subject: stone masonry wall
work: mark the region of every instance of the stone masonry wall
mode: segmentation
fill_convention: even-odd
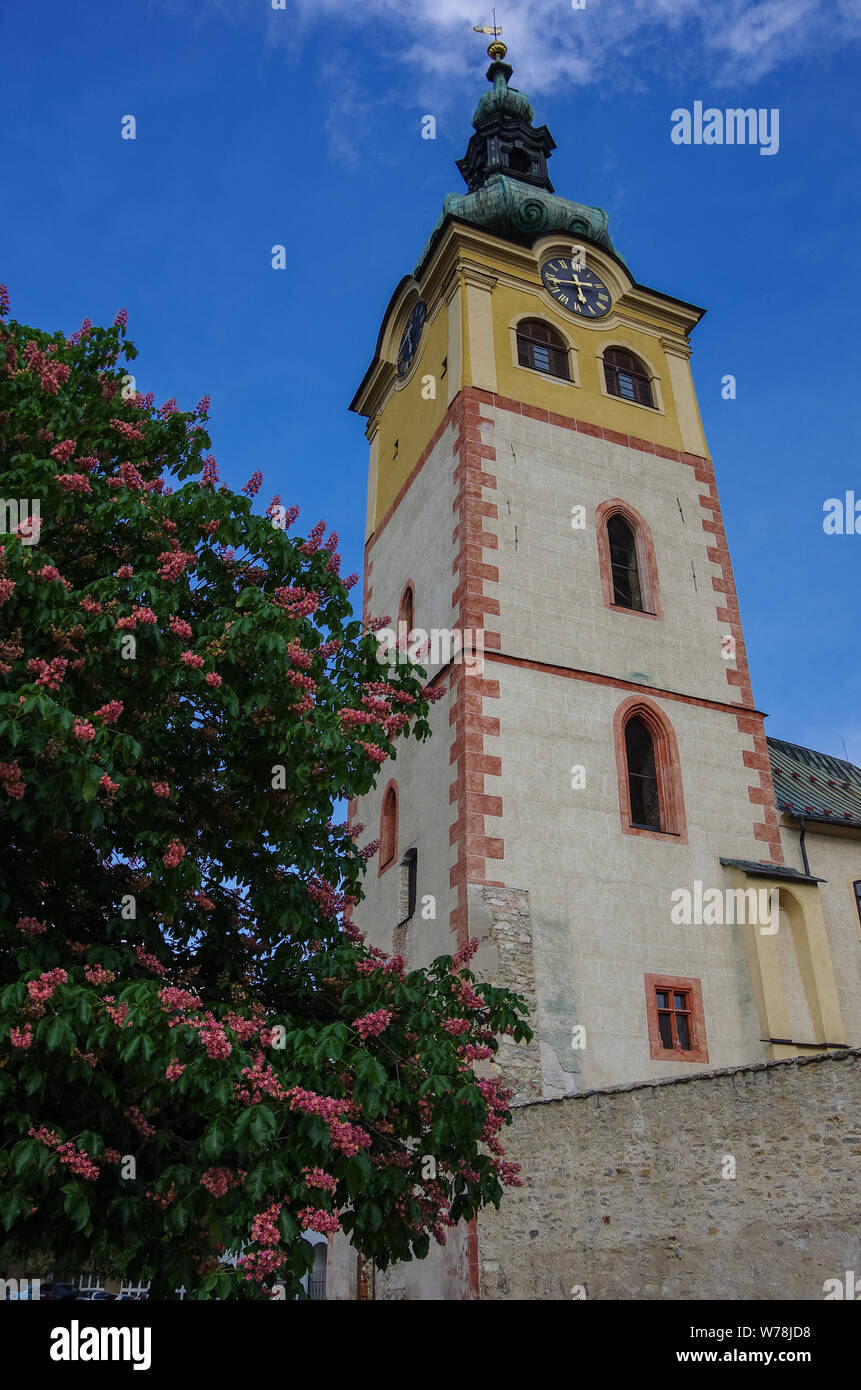
[[[507,1189],[499,1214],[491,1209],[478,1221],[481,1298],[495,1300],[647,1299],[821,1300],[825,1280],[861,1270],[861,1050],[762,1064],[522,1105],[503,1137],[508,1157],[522,1163],[522,1189]],[[735,1177],[721,1177],[729,1156],[735,1160]]]

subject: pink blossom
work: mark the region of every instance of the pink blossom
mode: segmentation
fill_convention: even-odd
[[[263,481],[263,473],[259,470],[255,470],[250,478],[243,487],[242,491],[252,498],[258,493]]]
[[[44,565],[37,573],[37,577],[50,581],[57,581],[61,578],[59,572],[54,566]]]
[[[204,665],[204,658],[189,650],[181,653],[181,661],[188,667],[194,669],[198,669]]]
[[[123,702],[116,700],[107,703],[95,711],[93,717],[101,718],[107,724],[111,724],[115,723],[123,711],[124,707]]]
[[[171,791],[169,784],[163,781],[151,783],[152,789],[155,795],[161,798],[167,799],[170,797]]]
[[[185,1069],[186,1064],[179,1063],[178,1059],[174,1058],[167,1067],[165,1075],[167,1080],[172,1081],[178,1080],[181,1076]]]
[[[28,980],[27,989],[30,997],[34,1002],[42,1003],[50,999],[58,986],[67,982],[68,978],[66,971],[59,967],[43,973],[38,980]]]
[[[84,720],[78,719],[72,728],[73,736],[83,742],[89,742],[93,740],[95,736],[95,730],[92,724]]]
[[[33,1043],[32,1023],[25,1023],[21,1029],[11,1026],[9,1032],[10,1040],[13,1047],[21,1049],[28,1049]]]
[[[158,997],[162,1008],[167,1012],[172,1012],[200,1007],[201,1002],[199,997],[190,992],[182,990],[173,986],[168,986],[158,992]]]
[[[339,1221],[337,1213],[329,1213],[321,1209],[315,1209],[311,1207],[307,1207],[296,1213],[303,1230],[312,1230],[325,1234],[336,1234],[340,1228]]]
[[[75,441],[71,439],[67,439],[55,445],[50,452],[50,456],[59,462],[64,463],[68,461],[74,454],[77,446]]]
[[[381,1009],[375,1012],[365,1015],[355,1021],[355,1026],[362,1040],[372,1036],[378,1036],[387,1028],[393,1016],[393,1011],[385,1009]]]
[[[192,630],[189,624],[185,620],[175,617],[171,617],[169,624],[169,629],[172,634],[184,640],[190,640],[192,636]]]
[[[125,1116],[144,1138],[150,1137],[156,1133],[155,1127],[148,1122],[139,1107],[131,1106],[124,1112]]]
[[[167,868],[172,868],[177,867],[185,856],[186,852],[185,847],[178,839],[174,838],[171,841],[167,851],[163,857],[163,862]]]
[[[104,969],[99,963],[85,967],[84,974],[88,982],[97,986],[105,983],[109,983],[116,979],[116,972]]]
[[[124,329],[126,327],[128,320],[128,310],[124,307],[118,311],[113,324]]]
[[[33,917],[29,917],[21,916],[16,923],[16,927],[21,930],[30,935],[36,935],[43,934],[46,930],[46,924]]]
[[[337,1180],[331,1175],[325,1172],[319,1167],[312,1168],[304,1167],[302,1171],[307,1187],[316,1187],[334,1193],[337,1186]]]
[[[0,579],[0,604],[6,603],[14,592],[16,586],[15,581],[8,579]]]
[[[119,785],[115,782],[105,773],[100,780],[99,785],[100,789],[107,795],[111,796],[119,789]]]
[[[145,437],[144,432],[134,425],[118,419],[112,419],[110,423],[114,430],[124,438],[130,440],[143,440]]]
[[[77,492],[88,494],[92,492],[90,480],[86,473],[70,473],[72,474],[61,475],[57,478],[58,483],[64,491],[68,493]]]
[[[204,678],[206,684],[213,688],[218,688],[222,683],[222,676],[214,672],[209,672]]]
[[[129,564],[123,564],[115,573],[115,577],[123,579],[132,577],[134,572],[133,567]]]
[[[218,482],[218,469],[216,459],[212,456],[208,456],[204,459],[204,463],[200,485],[205,488],[214,487]]]
[[[388,757],[388,753],[382,748],[374,744],[360,740],[359,745],[373,762],[381,765]]]

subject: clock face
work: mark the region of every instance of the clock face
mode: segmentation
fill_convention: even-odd
[[[589,268],[576,268],[570,257],[558,256],[546,262],[541,271],[542,280],[549,293],[570,312],[586,320],[600,318],[607,314],[612,307],[610,291],[597,274]]]
[[[427,307],[424,301],[420,301],[414,305],[404,331],[399,348],[397,366],[398,376],[402,377],[406,375],[413,361],[418,348],[427,314]]]

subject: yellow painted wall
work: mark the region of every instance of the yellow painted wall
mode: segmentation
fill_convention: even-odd
[[[393,392],[380,415],[375,513],[373,523],[374,530],[397,495],[446,413],[448,376],[441,378],[442,365],[449,351],[448,311],[444,305],[423,333],[418,353],[409,380],[402,388]],[[429,374],[435,378],[436,399],[422,399],[422,379]],[[397,458],[392,458],[396,439],[398,443]]]
[[[440,377],[443,359],[451,358],[449,308],[436,286],[416,364],[406,385],[391,392],[379,414],[376,492],[369,528],[375,531],[443,418],[453,390],[472,385],[487,386],[488,361],[495,365],[495,385],[499,395],[675,449],[696,453],[707,453],[688,361],[677,353],[667,355],[659,334],[679,342],[678,325],[662,316],[660,300],[644,312],[642,299],[628,312],[651,324],[652,331],[614,322],[614,313],[591,328],[564,313],[544,291],[536,263],[523,276],[522,247],[515,254],[522,259],[516,267],[496,238],[488,237],[478,259],[471,245],[470,265],[492,284],[492,342],[477,341],[477,333],[487,335],[487,327],[470,322],[470,303],[483,306],[487,301],[484,293],[467,284],[469,273],[456,268],[463,290],[454,303],[460,306],[461,381]],[[563,382],[516,364],[511,343],[511,321],[525,315],[541,317],[555,325],[577,348],[578,384]],[[611,397],[602,390],[602,367],[596,353],[610,342],[619,343],[642,357],[660,381],[660,410],[653,410]],[[436,399],[422,399],[422,379],[430,374],[436,379]],[[458,254],[457,243],[452,243],[445,256],[452,269]],[[438,285],[447,278],[438,270],[433,277]],[[456,373],[459,365],[449,360],[449,368]],[[520,283],[510,283],[513,272]]]
[[[498,283],[493,291],[496,368],[499,394],[620,432],[684,451],[669,375],[666,355],[656,336],[626,328],[609,329],[605,323],[583,328],[574,318],[550,309],[551,298],[545,294],[535,298],[505,283]],[[557,382],[538,371],[513,365],[509,323],[517,316],[533,312],[572,339],[577,350],[580,386]],[[601,389],[596,351],[609,337],[645,358],[660,378],[665,414],[606,396]]]

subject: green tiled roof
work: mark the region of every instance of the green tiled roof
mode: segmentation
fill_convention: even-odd
[[[861,770],[850,762],[797,745],[769,737],[767,741],[778,808],[795,817],[803,817],[807,820],[861,828]]]

